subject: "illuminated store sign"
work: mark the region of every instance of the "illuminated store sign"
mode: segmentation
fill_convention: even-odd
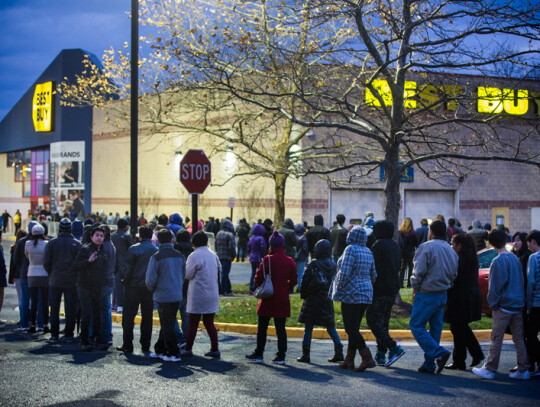
[[[47,82],[45,83],[36,85],[33,100],[33,106],[32,115],[34,126],[36,132],[44,132],[53,131],[53,114],[54,116],[53,107],[53,82]]]
[[[511,115],[524,115],[528,113],[530,101],[536,104],[537,115],[540,115],[540,93],[520,89],[516,90],[512,89],[479,86],[477,89],[477,108],[478,112],[491,114],[504,113]],[[439,106],[442,97],[447,98],[444,105],[447,110],[457,110],[458,105],[456,99],[459,95],[463,93],[463,87],[455,85],[443,85],[437,87],[433,85],[423,85],[420,91],[417,90],[417,83],[413,81],[406,81],[404,92],[404,106],[407,108],[417,108],[417,100],[421,100],[423,105],[434,108]],[[377,90],[386,106],[392,106],[392,101],[391,90],[386,80],[374,80],[372,83],[373,87]],[[373,106],[381,106],[380,102],[369,89],[366,89],[366,104]]]

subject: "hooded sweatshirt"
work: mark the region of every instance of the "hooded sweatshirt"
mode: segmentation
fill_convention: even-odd
[[[166,227],[170,230],[171,230],[175,237],[178,230],[183,229],[182,223],[183,221],[182,217],[177,213],[173,213],[170,218],[169,223]]]
[[[263,236],[265,232],[265,227],[261,224],[254,224],[252,231],[253,234],[248,243],[247,247],[250,254],[249,257],[249,261],[253,263],[260,263],[261,259],[266,255],[268,250],[266,242]]]
[[[322,215],[315,215],[314,220],[314,226],[307,231],[306,237],[308,244],[308,249],[311,257],[314,257],[314,248],[316,243],[320,240],[324,239],[330,241],[331,237],[330,236],[330,232],[327,228],[323,226],[324,222]]]
[[[282,226],[278,231],[285,239],[285,255],[295,260],[298,247],[298,240],[294,231],[294,223],[290,218],[286,218]]]
[[[235,258],[236,254],[236,244],[234,234],[234,226],[230,220],[224,219],[221,223],[221,230],[217,234],[215,240],[215,244],[216,252],[220,260],[231,261]]]
[[[401,250],[397,242],[393,241],[394,225],[392,222],[385,220],[375,221],[373,229],[373,234],[375,241],[371,249],[374,257],[377,279],[374,285],[374,296],[379,297],[386,296],[391,297],[395,297],[400,290],[399,274],[401,258]]]
[[[482,225],[480,221],[477,219],[473,220],[472,225],[473,229],[467,232],[475,240],[476,246],[476,247],[478,251],[486,248],[486,241],[488,237],[486,230],[482,229]]]

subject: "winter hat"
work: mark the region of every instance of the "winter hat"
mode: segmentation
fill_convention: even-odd
[[[277,231],[274,231],[270,237],[269,240],[269,244],[271,248],[277,248],[279,247],[284,248],[285,246],[285,240],[283,236]]]
[[[60,233],[71,233],[72,225],[70,220],[66,218],[65,218],[60,221],[59,229]]]
[[[208,238],[205,232],[201,231],[199,231],[194,234],[192,238],[192,242],[193,246],[198,247],[200,247],[207,246],[208,242]]]
[[[123,219],[119,219],[117,226],[118,226],[118,229],[124,229],[127,225],[128,227],[128,223],[125,219],[121,218]]]
[[[38,224],[32,228],[32,234],[33,236],[38,235],[42,235],[46,232],[45,231],[44,227]]]
[[[347,243],[350,244],[356,244],[358,245],[365,246],[367,242],[367,237],[368,237],[367,233],[365,229],[359,226],[355,226],[349,233],[347,237]]]
[[[93,225],[94,221],[90,218],[86,218],[84,221],[84,226],[91,225]]]
[[[72,234],[73,234],[75,238],[79,239],[82,237],[83,231],[83,225],[81,221],[79,220],[75,220],[72,224]]]
[[[28,233],[31,234],[34,226],[38,225],[38,223],[34,221],[30,221],[28,225]]]

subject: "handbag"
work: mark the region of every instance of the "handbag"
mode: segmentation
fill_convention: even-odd
[[[261,285],[256,288],[254,292],[254,297],[261,299],[265,299],[274,295],[274,291],[271,279],[271,268],[270,257],[268,257],[269,261],[268,260],[269,266],[269,272],[270,273],[266,274],[264,263],[264,257],[262,261],[263,268],[263,272],[265,276],[264,280]]]

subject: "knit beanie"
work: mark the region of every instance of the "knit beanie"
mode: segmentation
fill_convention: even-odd
[[[38,235],[42,235],[46,232],[45,231],[44,227],[38,224],[32,228],[32,234],[33,236]]]
[[[118,229],[123,229],[127,226],[129,225],[127,221],[128,220],[126,220],[122,218],[123,219],[119,219],[117,226],[118,226]]]
[[[285,240],[283,236],[277,231],[274,231],[270,237],[269,240],[269,244],[271,248],[277,248],[279,247],[284,248],[285,246]]]
[[[93,219],[89,218],[86,218],[84,221],[84,226],[91,225],[95,224],[94,223]]]
[[[70,220],[66,218],[65,218],[61,220],[59,226],[59,232],[62,233],[71,233],[72,225]]]
[[[200,247],[207,246],[208,242],[208,238],[205,232],[201,231],[199,231],[193,235],[192,239],[192,243],[194,247]]]

